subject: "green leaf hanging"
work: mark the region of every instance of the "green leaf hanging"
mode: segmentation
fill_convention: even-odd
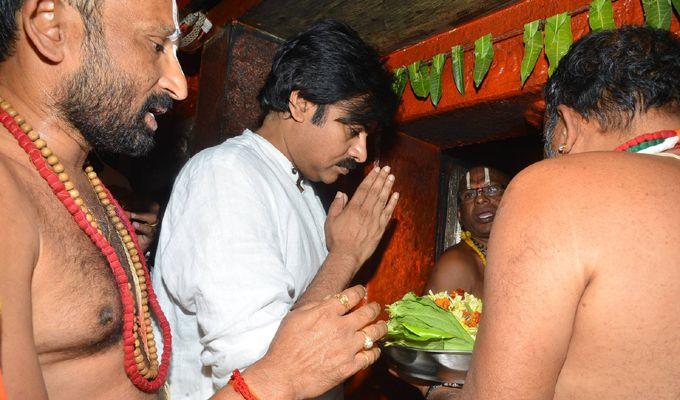
[[[431,69],[429,74],[430,88],[430,98],[432,103],[434,107],[437,107],[442,95],[442,75],[444,63],[445,63],[446,55],[444,53],[433,56]]]
[[[395,70],[393,77],[392,89],[399,99],[401,98],[407,83],[408,77],[406,68],[402,66]]]
[[[589,16],[589,23],[592,31],[597,31],[616,28],[613,16],[613,9],[611,0],[593,0],[590,5]]]
[[[557,67],[562,57],[568,52],[569,48],[573,42],[573,38],[571,30],[571,17],[566,13],[562,13],[548,18],[546,22],[545,33],[545,50],[549,63],[549,75],[551,76]]]
[[[672,9],[671,6],[671,0],[642,0],[643,7],[647,26],[658,29],[663,29],[668,30],[670,29]]]
[[[411,85],[411,87],[415,95],[420,98],[426,98],[429,93],[429,70],[427,65],[422,65],[421,61],[417,61],[408,66],[409,78]]]
[[[672,3],[674,7],[676,12],[680,14],[680,0],[672,0]]]
[[[488,72],[493,60],[494,52],[491,40],[491,34],[488,34],[475,41],[475,62],[473,74],[474,82],[476,87],[479,88],[484,78]]]
[[[525,51],[521,66],[521,76],[522,86],[524,84],[534,69],[540,54],[543,47],[543,41],[542,34],[539,30],[540,25],[540,21],[537,20],[524,25],[524,45]]]
[[[458,45],[451,48],[451,61],[454,81],[457,88],[460,94],[464,95],[465,91],[464,76],[463,45]]]

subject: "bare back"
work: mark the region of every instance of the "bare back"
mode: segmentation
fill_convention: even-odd
[[[680,161],[671,157],[612,153],[587,153],[539,163],[521,174],[504,196],[491,240],[486,286],[485,314],[479,336],[470,384],[466,391],[469,398],[586,399],[679,399],[680,393],[680,315],[677,311],[680,297],[680,215],[676,210],[680,200]]]
[[[38,398],[45,387],[50,399],[96,398],[101,399],[139,399],[152,397],[137,390],[128,379],[123,368],[123,356],[121,336],[122,307],[113,276],[103,255],[75,223],[70,215],[29,162],[27,157],[8,133],[0,128],[0,212],[4,223],[0,253],[0,297],[3,301],[2,361],[3,373],[10,398]],[[85,178],[81,174],[70,172],[88,206],[98,203]],[[94,214],[103,217],[103,209],[93,209]]]

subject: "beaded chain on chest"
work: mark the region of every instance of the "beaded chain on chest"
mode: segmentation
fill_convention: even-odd
[[[461,234],[461,240],[465,243],[477,254],[480,259],[484,268],[487,266],[487,262],[486,258],[487,250],[486,246],[473,238],[471,232],[467,231],[463,231]]]
[[[101,228],[57,157],[38,134],[11,106],[8,102],[0,98],[0,121],[14,137],[27,154],[40,175],[49,185],[53,192],[70,213],[78,225],[89,237],[105,256],[116,280],[123,307],[123,335],[124,367],[128,376],[135,386],[145,392],[156,392],[164,385],[167,376],[171,351],[171,336],[168,322],[161,310],[150,282],[149,273],[135,234],[130,222],[119,205],[97,176],[92,167],[86,167],[84,171],[101,205],[106,211],[108,220],[114,227],[126,258],[125,263],[121,263],[113,247],[103,235]],[[164,346],[161,363],[159,364],[156,344],[152,327],[151,314],[152,310],[156,317],[163,336]]]

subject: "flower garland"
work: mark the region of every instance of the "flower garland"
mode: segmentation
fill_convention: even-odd
[[[150,276],[133,228],[123,210],[89,166],[85,171],[101,203],[106,209],[109,221],[114,225],[126,253],[129,270],[133,283],[130,283],[125,269],[122,265],[114,249],[104,236],[97,222],[83,200],[58,159],[39,135],[11,106],[8,102],[0,98],[0,121],[27,154],[40,175],[49,185],[53,192],[67,209],[78,225],[101,251],[106,258],[116,280],[123,307],[123,336],[124,368],[132,383],[139,389],[147,393],[157,392],[166,381],[171,353],[171,336],[169,324],[161,310],[150,282]],[[155,313],[163,336],[164,348],[160,365],[158,366],[154,337],[151,327],[151,310]],[[136,290],[136,299],[131,295],[133,284]],[[135,315],[135,301],[137,301],[137,315]]]
[[[472,236],[471,232],[467,231],[463,231],[461,234],[461,240],[465,242],[479,257],[482,263],[485,269],[487,265],[486,254],[486,247],[482,244],[476,244]]]

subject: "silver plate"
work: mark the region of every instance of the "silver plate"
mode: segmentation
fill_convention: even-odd
[[[408,380],[410,379],[423,380],[435,382],[445,382],[463,384],[472,359],[472,351],[425,350],[393,345],[389,346],[381,345],[384,354],[386,354],[389,367],[402,377]]]

